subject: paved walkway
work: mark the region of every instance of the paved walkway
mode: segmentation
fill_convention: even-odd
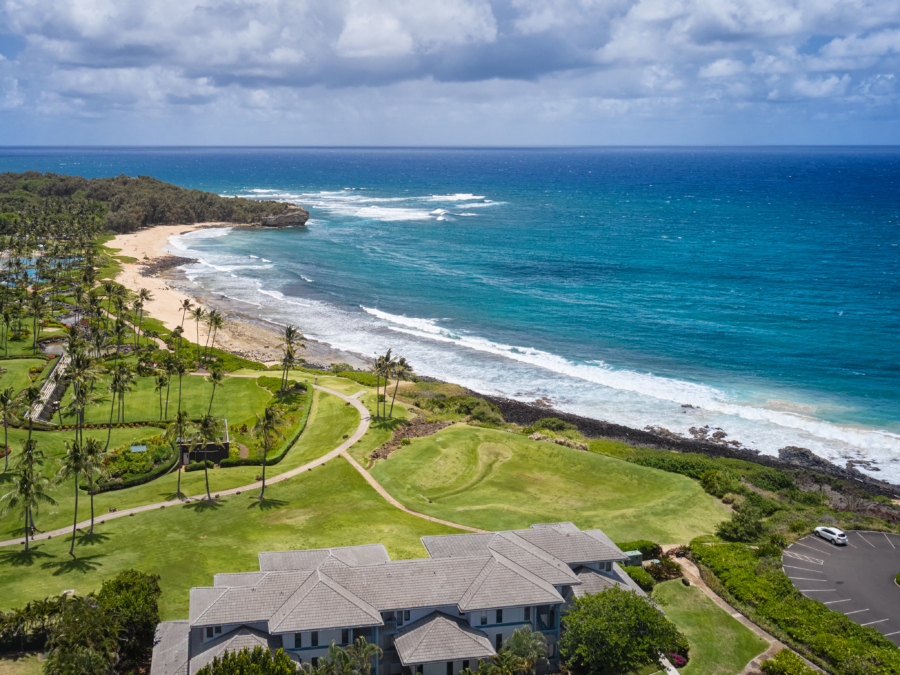
[[[267,486],[287,480],[313,468],[319,466],[340,455],[347,459],[390,504],[415,516],[455,528],[476,532],[480,530],[430,517],[407,508],[390,496],[347,452],[357,441],[361,440],[368,429],[370,421],[369,411],[358,399],[318,385],[314,385],[316,389],[335,396],[354,406],[360,414],[361,420],[357,430],[342,444],[328,453],[306,464],[266,480]],[[95,524],[135,514],[172,506],[177,506],[206,499],[206,493],[199,495],[149,504],[95,516]],[[261,489],[262,481],[230,489],[217,491],[215,496],[223,497]],[[32,542],[71,534],[72,527],[68,526],[51,531],[39,533],[28,539]],[[24,537],[0,542],[0,547],[26,543]],[[79,530],[90,526],[90,519],[78,523],[76,526]]]

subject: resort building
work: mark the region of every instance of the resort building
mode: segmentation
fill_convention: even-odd
[[[223,653],[261,645],[274,651],[281,648],[299,663],[313,663],[325,656],[331,643],[345,647],[362,635],[385,652],[373,665],[373,675],[455,675],[465,667],[476,669],[480,660],[488,659],[517,628],[527,625],[546,636],[551,664],[556,665],[561,611],[574,598],[616,585],[642,593],[619,565],[629,559],[601,530],[580,531],[573,523],[537,524],[526,530],[422,537],[429,558],[392,561],[381,544],[325,549],[260,553],[260,572],[215,575],[213,587],[191,588],[189,619],[159,624],[150,675],[192,675]]]

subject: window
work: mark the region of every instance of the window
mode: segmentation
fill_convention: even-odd
[[[423,672],[423,666],[424,665],[420,664],[416,666],[416,673],[422,674]]]
[[[313,647],[317,647],[319,643],[318,638],[318,631],[314,631],[310,633],[311,639],[311,646]]]
[[[530,621],[531,619],[531,607],[525,607],[524,610],[524,620],[526,621]]]
[[[312,657],[311,661],[314,668],[317,668],[319,664],[319,657]]]
[[[207,627],[206,631],[206,635],[207,639],[211,639],[213,636],[213,627]]]
[[[216,626],[214,630],[215,634],[217,634],[217,635],[222,633],[222,627],[220,626]]]
[[[482,625],[486,625],[487,623],[487,612],[482,612],[481,615],[481,619],[480,624]]]
[[[495,637],[496,646],[495,648],[498,653],[501,650],[503,638],[501,633],[497,633]]]
[[[612,571],[612,562],[606,562],[604,565],[605,572],[606,571]]]
[[[295,633],[294,638],[295,648],[299,649],[300,648],[302,647],[302,633]]]
[[[469,662],[468,660],[464,660],[462,663],[462,669],[465,670],[469,668]]]
[[[495,623],[499,624],[503,623],[503,611],[502,609],[498,609],[497,611],[496,609],[496,619]]]
[[[345,645],[350,643],[349,634],[349,629],[342,629],[341,636],[341,643]]]
[[[453,662],[448,662],[447,665],[446,671],[446,675],[454,675],[454,673]]]
[[[409,621],[410,619],[410,610],[405,610],[404,613],[404,619],[405,621]]]
[[[398,611],[396,616],[397,620],[397,625],[398,627],[403,625],[403,613],[402,611]]]

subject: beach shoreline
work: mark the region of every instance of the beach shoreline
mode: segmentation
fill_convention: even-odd
[[[173,254],[168,248],[170,238],[203,229],[235,227],[230,223],[215,222],[184,225],[160,225],[143,229],[133,233],[117,235],[106,247],[118,250],[114,255],[138,258],[136,263],[121,263],[123,268],[114,281],[135,293],[144,288],[149,289],[154,298],[145,304],[146,314],[161,321],[170,331],[183,323],[186,336],[203,344],[209,336],[203,324],[198,325],[181,309],[185,300],[206,310],[217,309],[225,319],[225,325],[216,333],[215,346],[232,354],[269,365],[278,364],[282,355],[280,344],[282,327],[259,317],[254,317],[242,310],[238,301],[209,293],[199,287],[193,287],[180,267],[195,261]],[[299,350],[299,355],[312,365],[330,366],[339,363],[346,363],[355,368],[367,368],[370,362],[360,355],[336,349],[326,343],[306,338],[304,348]]]

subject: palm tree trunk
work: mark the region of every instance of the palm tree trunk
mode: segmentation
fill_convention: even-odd
[[[160,421],[162,421],[163,410],[162,401],[162,388],[160,388],[159,393],[159,397]]]
[[[9,455],[10,455],[8,444],[8,423],[4,422],[4,432],[5,430],[4,439],[4,444],[5,460],[4,473],[8,470]]]
[[[180,486],[182,469],[183,465],[183,454],[181,449],[181,445],[176,442],[177,446],[176,450],[178,453],[178,474],[177,489],[176,496],[179,496],[181,493]]]
[[[214,381],[213,384],[213,388],[211,397],[208,411],[208,415],[211,415],[211,409],[213,401],[216,388],[216,385]]]
[[[209,501],[212,500],[210,492],[208,476],[207,451],[206,449],[209,443],[205,443],[203,456],[205,477],[206,483],[207,496]]]
[[[200,356],[199,333],[199,320],[196,320],[195,323],[196,327],[197,343],[197,352],[198,368],[199,366],[200,360]]]
[[[166,419],[167,417],[167,412],[169,399],[170,385],[170,378],[167,382],[166,389],[166,395],[165,414]]]
[[[263,500],[266,484],[265,482],[266,478],[267,454],[268,448],[268,430],[265,430],[264,443],[263,469],[262,478],[262,484],[261,491],[258,497],[259,500]]]
[[[181,411],[182,391],[182,376],[183,375],[179,374],[179,395],[178,410]]]
[[[30,513],[30,508],[26,508],[25,529],[25,552],[29,551],[29,536],[28,517]]]
[[[392,417],[392,413],[397,392],[399,385],[400,379],[398,376],[395,386],[395,390],[393,394],[392,401],[389,414],[388,415],[389,418]]]
[[[380,375],[381,374],[377,373],[376,398],[376,420],[379,416],[379,404],[380,382]]]
[[[106,444],[104,451],[107,451],[111,438],[111,429],[113,414],[115,407],[115,392],[113,392],[111,407],[111,411],[110,416],[108,430],[108,436]]]
[[[76,473],[75,480],[75,506],[74,510],[73,531],[69,555],[74,557],[74,549],[75,539],[77,524],[78,502],[78,477]]]
[[[91,523],[89,531],[89,534],[93,534],[94,522],[94,487],[93,480],[92,476],[89,483],[90,491],[90,501],[91,519]]]

